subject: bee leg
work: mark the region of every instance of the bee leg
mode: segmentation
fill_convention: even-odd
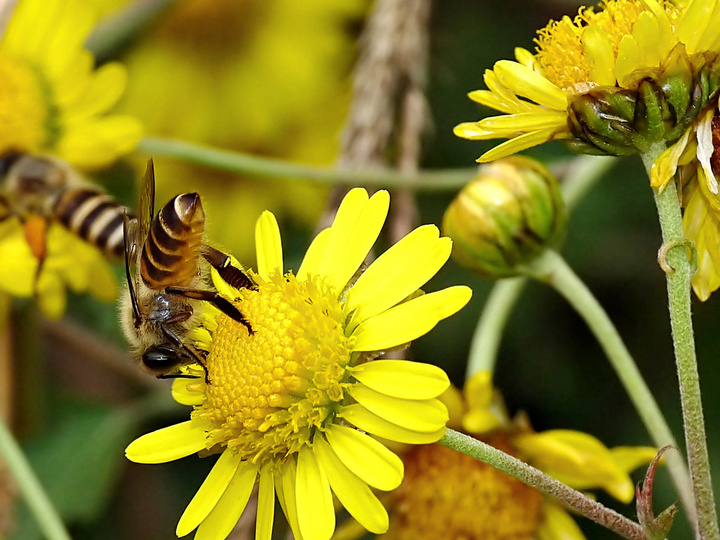
[[[183,343],[181,339],[173,332],[165,326],[161,324],[161,329],[165,337],[174,345],[185,352],[189,356],[198,364],[202,367],[205,373],[205,380],[206,384],[210,384],[209,377],[209,373],[204,360],[196,350]],[[183,376],[179,378],[192,378],[192,376]]]
[[[245,318],[241,311],[229,301],[221,296],[217,292],[199,290],[182,287],[167,287],[164,291],[168,294],[174,294],[193,299],[210,302],[226,315],[238,322],[242,324],[247,328],[250,335],[254,334],[251,324]]]
[[[239,289],[244,288],[248,288],[255,289],[256,285],[250,277],[241,269],[231,265],[231,257],[219,250],[208,245],[202,245],[202,254],[206,261],[219,273],[221,278],[227,283],[234,287]]]
[[[24,220],[23,225],[25,237],[27,243],[33,255],[38,261],[33,284],[33,293],[37,297],[39,280],[42,272],[47,254],[47,232],[48,222],[42,217],[34,215]]]

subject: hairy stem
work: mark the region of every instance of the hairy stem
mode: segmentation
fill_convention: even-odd
[[[662,231],[663,245],[668,247],[665,257],[668,269],[666,273],[670,318],[679,384],[684,428],[692,485],[697,511],[697,535],[703,540],[720,538],[712,485],[701,398],[701,394],[695,349],[691,307],[691,279],[695,272],[686,248],[689,244],[683,233],[681,209],[675,184],[671,179],[660,193],[655,189],[655,199]],[[664,149],[664,145],[659,145],[642,156],[649,177],[653,163]]]

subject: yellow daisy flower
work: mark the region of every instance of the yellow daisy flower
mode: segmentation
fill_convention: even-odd
[[[468,287],[458,286],[427,294],[418,290],[449,258],[452,243],[430,224],[416,229],[372,263],[365,271],[359,272],[384,223],[389,207],[389,194],[383,190],[369,198],[365,189],[353,189],[345,198],[331,227],[321,232],[311,244],[297,274],[283,271],[281,239],[274,215],[265,211],[256,225],[257,274],[251,274],[258,287],[237,290],[212,273],[219,293],[236,303],[254,331],[223,315],[210,316],[196,333],[197,347],[206,349],[207,384],[201,369],[193,368],[200,378],[176,380],[173,393],[178,401],[195,406],[189,421],[139,437],[126,450],[128,458],[135,462],[160,464],[198,452],[222,454],[179,521],[176,534],[183,536],[197,528],[196,538],[225,538],[243,512],[255,484],[259,483],[256,539],[270,539],[276,495],[296,537],[311,540],[329,539],[335,528],[333,493],[350,513],[369,530],[380,534],[388,529],[388,514],[371,489],[392,490],[402,483],[403,461],[371,435],[406,443],[423,444],[441,439],[448,417],[446,407],[437,398],[449,385],[447,377],[438,367],[401,360],[375,360],[385,350],[403,347],[464,306],[472,295]]]
[[[0,78],[4,82],[0,87],[0,156],[8,151],[16,151],[53,154],[82,169],[100,168],[136,147],[142,133],[141,125],[136,119],[125,116],[105,116],[109,109],[119,100],[126,84],[126,72],[123,66],[111,62],[95,70],[93,56],[82,47],[98,16],[92,5],[82,0],[20,0],[0,40]]]
[[[488,465],[443,446],[432,444],[413,448],[402,455],[405,468],[404,484],[388,495],[386,503],[390,511],[390,526],[384,540],[416,540],[443,538],[463,538],[469,540],[490,540],[510,538],[528,540],[583,540],[584,536],[568,512],[556,501]],[[463,394],[451,387],[441,398],[447,405],[450,412],[449,426],[466,432],[538,468],[557,479],[577,489],[603,488],[612,496],[627,504],[634,498],[634,485],[627,472],[651,461],[657,451],[648,447],[621,447],[609,449],[589,434],[568,430],[551,430],[536,434],[522,415],[512,421],[508,418],[500,397],[493,389],[490,372],[480,372],[468,381]],[[337,535],[337,540],[360,536],[352,523]]]
[[[135,148],[142,134],[141,124],[132,117],[105,114],[119,99],[125,87],[127,71],[118,63],[109,63],[95,70],[93,56],[82,47],[98,16],[94,4],[78,0],[19,0],[0,42],[0,156],[15,152],[55,156],[61,168],[93,169],[108,165],[117,158]],[[4,262],[0,274],[0,290],[13,296],[38,298],[40,307],[46,315],[57,319],[64,312],[66,300],[65,286],[79,292],[88,291],[105,300],[113,300],[117,294],[116,282],[100,251],[70,233],[46,215],[21,215],[17,208],[5,208],[0,215],[0,256]],[[39,241],[47,251],[42,269],[36,281],[36,270],[40,261],[30,246]]]
[[[564,140],[574,150],[585,153],[619,155],[645,152],[656,142],[677,140],[708,103],[720,84],[720,66],[716,60],[720,50],[720,5],[714,0],[691,0],[682,4],[661,0],[605,0],[598,9],[583,7],[574,19],[566,16],[559,21],[552,21],[538,33],[536,55],[520,47],[515,51],[516,61],[501,60],[483,77],[488,89],[471,92],[469,98],[504,114],[475,122],[463,123],[454,128],[457,136],[477,140],[505,138],[510,139],[482,155],[478,161],[491,161],[552,140]]]

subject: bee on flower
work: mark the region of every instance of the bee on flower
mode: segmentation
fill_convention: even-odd
[[[380,360],[383,351],[402,348],[463,307],[472,296],[469,287],[457,286],[426,294],[419,290],[449,259],[452,241],[440,237],[437,227],[428,224],[413,231],[360,272],[363,263],[379,234],[389,210],[389,193],[380,190],[370,198],[365,190],[353,189],[343,200],[333,224],[314,238],[297,273],[283,270],[281,239],[274,215],[265,211],[256,224],[257,273],[248,272],[257,287],[235,289],[213,269],[213,279],[219,293],[239,307],[251,329],[205,306],[202,326],[189,335],[197,348],[207,352],[205,370],[189,365],[187,373],[198,378],[176,380],[172,393],[178,402],[194,406],[189,421],[142,436],[127,447],[127,458],[138,463],[164,463],[199,452],[221,454],[215,465],[181,517],[176,532],[181,537],[197,528],[196,538],[226,538],[242,514],[255,484],[259,483],[256,539],[271,538],[276,496],[297,539],[329,540],[335,528],[334,494],[353,517],[374,534],[388,529],[388,514],[371,488],[386,491],[399,487],[403,476],[403,461],[373,436],[410,444],[424,444],[439,440],[444,435],[448,409],[436,398],[450,386],[445,372],[434,366],[402,360]]]
[[[82,47],[99,15],[94,4],[78,0],[19,0],[0,40],[0,145],[0,155],[25,154],[49,156],[80,170],[98,169],[107,165],[135,148],[142,134],[141,124],[133,117],[107,114],[123,94],[126,82],[126,69],[114,61],[95,69],[93,55]],[[21,215],[15,208],[3,208],[0,224],[0,253],[3,263],[0,273],[0,290],[14,296],[37,297],[41,308],[48,316],[59,317],[64,310],[66,285],[77,291],[88,291],[108,301],[116,297],[115,280],[101,252],[53,222],[32,228],[47,217]],[[43,236],[37,243],[43,246],[42,263],[28,238]]]

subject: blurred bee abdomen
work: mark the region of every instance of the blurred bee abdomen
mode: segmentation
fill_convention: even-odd
[[[205,215],[199,195],[195,193],[187,193],[177,196],[164,206],[152,221],[149,234],[142,248],[141,265],[141,275],[144,282],[151,288],[160,290],[169,286],[182,287],[189,286],[198,273],[198,263],[204,229]]]
[[[75,188],[64,191],[54,205],[54,215],[68,229],[83,239],[93,244],[103,251],[107,256],[118,259],[122,257],[124,252],[123,231],[123,215],[128,209],[108,195],[96,190],[85,188]]]

